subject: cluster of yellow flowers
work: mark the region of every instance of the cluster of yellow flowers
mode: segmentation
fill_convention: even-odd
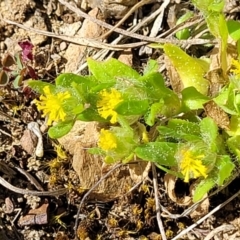
[[[43,87],[44,95],[40,95],[40,100],[35,100],[38,110],[43,110],[43,116],[48,118],[47,124],[50,125],[55,121],[64,121],[66,117],[66,113],[63,107],[65,100],[70,98],[71,96],[68,91],[62,92],[55,94],[51,93],[49,86]],[[185,149],[180,151],[179,158],[179,168],[184,177],[184,182],[189,182],[189,178],[197,178],[201,176],[205,178],[207,177],[207,167],[203,165],[202,161],[203,155],[195,156],[189,149]],[[117,123],[117,113],[115,109],[118,104],[123,101],[122,94],[118,90],[111,88],[113,89],[107,90],[105,89],[99,92],[99,99],[97,103],[97,107],[99,115],[105,119],[110,119],[110,122],[113,124]],[[107,151],[112,150],[117,148],[117,139],[113,132],[109,130],[101,129],[99,138],[98,145],[102,150]],[[240,74],[240,71],[237,73]]]

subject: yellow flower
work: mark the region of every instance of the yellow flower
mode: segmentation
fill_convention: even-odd
[[[57,157],[60,159],[67,159],[67,155],[65,151],[62,149],[61,145],[57,145],[56,143],[55,148],[57,155]]]
[[[181,172],[184,176],[184,182],[189,182],[189,179],[192,178],[197,178],[201,176],[203,176],[205,179],[207,176],[207,167],[203,165],[202,160],[204,156],[204,155],[193,156],[195,155],[189,150],[181,150],[180,155],[180,170]]]
[[[111,150],[117,148],[117,139],[115,135],[110,131],[109,130],[101,129],[100,134],[98,145],[101,149],[107,151],[107,150]]]
[[[45,94],[40,96],[40,101],[36,100],[34,100],[35,103],[39,111],[42,110],[43,112],[43,116],[47,116],[48,118],[47,124],[50,125],[51,125],[53,121],[60,121],[58,120],[64,121],[66,116],[66,112],[65,114],[62,104],[63,105],[64,100],[70,98],[71,96],[69,92],[68,91],[62,92],[60,92],[56,94],[52,94],[49,86],[45,86],[43,89],[44,93]]]
[[[233,65],[231,66],[235,68],[233,69],[229,70],[235,75],[240,77],[240,62],[238,60],[232,59],[231,65]]]
[[[115,111],[114,110],[117,105],[122,101],[123,101],[121,93],[115,89],[110,89],[112,90],[108,91],[105,89],[101,91],[100,90],[99,97],[100,95],[100,99],[97,104],[98,110],[99,115],[105,119],[106,119],[109,117],[111,117],[110,122],[112,123],[116,123],[117,121],[117,112]]]

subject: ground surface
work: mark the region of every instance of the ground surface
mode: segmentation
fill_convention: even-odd
[[[17,89],[12,87],[10,78],[10,83],[0,82],[0,167],[1,177],[18,188],[42,191],[50,191],[65,187],[68,193],[60,196],[35,196],[18,193],[5,186],[0,187],[0,240],[15,239],[54,239],[59,240],[76,238],[74,228],[79,204],[85,193],[108,171],[110,167],[102,168],[102,160],[88,155],[84,149],[94,145],[96,141],[95,135],[97,127],[95,123],[88,124],[78,123],[69,135],[59,141],[66,151],[68,156],[62,158],[60,163],[55,160],[57,156],[56,149],[57,142],[49,139],[44,128],[44,121],[32,102],[37,96],[34,92],[29,92],[22,86]],[[84,16],[78,16],[58,1],[32,0],[21,1],[13,0],[2,0],[0,4],[0,12],[2,18],[33,28],[26,30],[0,19],[0,58],[2,63],[8,53],[14,54],[22,50],[17,42],[29,39],[34,46],[34,61],[30,64],[39,78],[53,83],[55,77],[62,72],[72,72],[84,74],[88,74],[85,64],[86,57],[99,55],[99,59],[106,56],[113,56],[130,65],[141,72],[148,58],[158,59],[161,71],[165,74],[164,59],[161,52],[144,47],[127,48],[125,51],[103,50],[92,48],[90,42],[82,46],[71,43],[78,40],[72,36],[97,39],[108,31],[90,20],[84,20]],[[161,239],[156,217],[156,208],[154,196],[152,168],[149,164],[136,163],[129,166],[122,166],[114,172],[93,191],[85,201],[81,209],[77,233],[80,239]],[[229,198],[238,191],[239,181],[238,177],[227,189],[206,200],[194,214],[179,218],[176,214],[181,214],[191,206],[182,204],[189,194],[189,186],[166,176],[161,171],[157,169],[158,188],[161,205],[170,213],[162,212],[162,223],[168,239],[172,238]],[[240,206],[238,197],[204,221],[192,231],[184,235],[182,239],[240,239],[239,226],[240,221],[239,216]],[[78,6],[94,18],[114,24],[125,15],[137,1],[117,1],[116,5],[108,1],[93,1],[77,2]],[[167,31],[175,26],[176,16],[183,9],[194,9],[187,1],[172,1],[163,8],[164,13],[157,24],[162,26],[161,33],[166,32],[166,38],[172,34]],[[37,122],[41,128],[43,134],[44,150],[44,156],[39,158],[35,155],[36,137],[27,127],[30,122]],[[152,3],[143,6],[136,17],[139,21],[145,16],[149,16],[158,10],[162,4],[152,1]],[[150,23],[139,31],[140,34],[155,37],[151,20]],[[38,34],[32,30],[37,29],[67,36],[69,38],[50,37],[48,33]],[[122,24],[123,29],[131,27],[134,22],[133,15]],[[231,1],[227,10],[229,12],[236,7],[236,1]],[[188,50],[194,53],[206,50],[193,47]],[[112,41],[118,36],[114,33],[108,38],[108,42]],[[122,42],[132,43],[139,40],[129,38]],[[26,73],[23,80],[29,78]],[[207,235],[212,232],[212,236]]]

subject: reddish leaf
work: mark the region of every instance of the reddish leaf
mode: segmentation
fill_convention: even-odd
[[[28,60],[32,61],[33,59],[33,57],[32,50],[34,46],[33,45],[30,41],[26,40],[22,41],[18,42],[18,43],[22,49],[22,57],[23,61],[27,61]]]
[[[7,73],[3,70],[1,70],[0,73],[0,88],[2,86],[6,86],[7,85],[9,81],[9,77]]]
[[[27,66],[29,76],[33,79],[38,79],[38,78],[37,74],[36,74],[34,69],[30,66]]]
[[[2,66],[5,67],[9,67],[16,63],[14,57],[12,55],[8,54],[3,58],[2,62]]]

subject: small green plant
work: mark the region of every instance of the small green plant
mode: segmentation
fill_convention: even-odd
[[[234,59],[230,65],[227,61],[227,45],[228,29],[233,29],[231,22],[227,23],[222,11],[225,2],[216,0],[200,1],[192,1],[203,13],[211,33],[219,40],[220,48],[220,67],[223,71],[224,85],[214,96],[208,92],[211,82],[205,77],[210,67],[210,59],[197,59],[190,56],[177,46],[170,44],[164,44],[163,49],[177,71],[180,77],[182,85],[182,91],[177,93],[165,86],[164,78],[158,71],[157,62],[153,60],[149,61],[142,75],[130,67],[113,58],[102,63],[89,58],[87,62],[91,76],[81,76],[70,73],[60,74],[56,79],[54,84],[33,80],[28,83],[30,87],[41,94],[39,100],[34,100],[38,109],[43,112],[43,116],[47,118],[47,123],[50,127],[48,133],[51,138],[58,138],[68,133],[77,120],[86,121],[96,121],[103,124],[99,136],[98,146],[89,150],[93,154],[103,155],[105,162],[111,164],[119,161],[127,163],[136,158],[155,163],[159,168],[188,182],[192,179],[197,179],[193,200],[198,201],[210,190],[216,186],[222,186],[228,180],[239,165],[240,157],[240,149],[239,145],[240,135],[239,127],[240,123],[240,62]],[[204,115],[198,116],[198,112],[204,111],[206,105],[212,102],[222,111],[230,116],[229,124],[225,128],[221,127],[214,117]],[[234,35],[237,42],[240,34],[232,31],[229,36]],[[228,72],[230,66],[232,70]]]
[[[186,29],[183,29],[177,32],[176,35],[177,38],[182,40],[183,39],[187,39],[189,38],[191,34],[191,30],[188,28],[184,28]],[[190,18],[194,16],[193,12],[187,12],[179,18],[176,23],[177,25],[185,22],[190,19]]]

